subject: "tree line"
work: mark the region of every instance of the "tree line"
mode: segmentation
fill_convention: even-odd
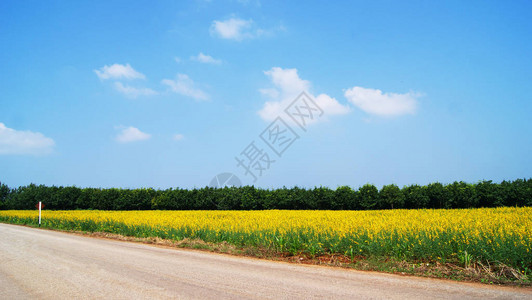
[[[12,189],[0,182],[0,209],[35,209],[35,204],[42,200],[46,209],[59,210],[89,209],[106,210],[266,210],[270,209],[349,210],[443,208],[468,208],[514,206],[532,206],[532,178],[498,182],[483,181],[473,184],[460,181],[449,184],[433,183],[424,186],[413,184],[401,188],[394,184],[385,185],[380,189],[371,184],[366,184],[356,190],[346,186],[336,188],[318,187],[307,189],[298,187],[271,189],[263,189],[252,186],[216,188],[207,187],[191,189],[172,188],[164,190],[158,190],[150,188],[135,189],[101,188],[87,188],[37,185],[33,184]]]

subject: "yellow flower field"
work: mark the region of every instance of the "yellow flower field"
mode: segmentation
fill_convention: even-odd
[[[517,208],[496,208],[440,210],[325,211],[268,210],[263,211],[42,211],[43,227],[71,230],[111,232],[130,236],[167,238],[172,239],[199,238],[208,242],[226,241],[239,246],[259,246],[293,254],[303,253],[313,255],[325,253],[337,253],[352,256],[390,256],[400,258],[438,260],[459,260],[465,255],[471,255],[475,260],[504,263],[522,269],[532,269],[532,207]],[[0,222],[35,225],[37,221],[37,211],[0,211]]]

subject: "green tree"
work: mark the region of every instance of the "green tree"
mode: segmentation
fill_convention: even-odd
[[[337,188],[334,194],[333,202],[332,205],[332,209],[338,209],[345,210],[354,209],[356,193],[348,186],[342,186]]]
[[[457,182],[455,181],[451,185],[445,186],[449,193],[448,200],[449,198],[449,203],[447,208],[470,208],[478,206],[478,200],[474,186],[461,181]]]
[[[432,183],[426,186],[426,193],[429,198],[429,202],[428,207],[431,208],[445,208],[448,197],[447,191],[444,186],[441,183],[437,182],[436,183]]]
[[[0,183],[0,210],[2,209],[6,209],[7,207],[6,201],[11,191],[9,187],[1,182]]]
[[[379,195],[378,190],[374,185],[370,184],[365,184],[365,185],[361,187],[358,191],[358,202],[362,209],[366,210],[375,209],[378,201],[379,199]]]
[[[426,188],[422,186],[416,185],[418,184],[414,184],[409,186],[405,186],[402,190],[405,197],[405,208],[427,208],[430,200],[426,192]]]
[[[314,196],[315,198],[315,202],[317,206],[317,209],[323,210],[326,209],[334,209],[331,204],[334,198],[334,191],[327,187],[323,187],[322,186],[318,187],[315,187],[313,191]]]
[[[523,186],[525,198],[525,205],[528,206],[532,206],[532,178],[526,180]]]
[[[478,198],[478,207],[493,207],[497,206],[498,190],[498,184],[493,184],[491,180],[487,181],[481,181],[475,185],[475,191]]]
[[[42,194],[49,194],[49,200],[47,208],[54,209],[63,209],[65,210],[76,209],[77,201],[81,194],[81,189],[76,187],[50,187],[40,186],[40,189],[43,189]],[[44,191],[47,190],[47,192]]]
[[[380,201],[383,205],[382,208],[392,208],[390,209],[399,208],[403,208],[405,201],[405,197],[401,190],[398,186],[394,184],[384,185],[381,189],[379,193]]]

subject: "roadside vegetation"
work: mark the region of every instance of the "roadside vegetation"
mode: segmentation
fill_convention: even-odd
[[[489,283],[509,283],[530,285],[532,274],[532,207],[505,207],[501,208],[459,209],[410,209],[352,211],[306,210],[222,211],[100,211],[96,210],[42,211],[42,227],[46,228],[108,235],[131,240],[151,241],[180,247],[199,248],[228,253],[285,260],[301,263],[317,263],[371,270],[445,278],[471,280]],[[36,210],[0,210],[0,222],[37,226],[38,220]]]

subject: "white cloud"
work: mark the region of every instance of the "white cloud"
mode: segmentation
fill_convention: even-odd
[[[263,72],[272,80],[274,88],[262,89],[259,90],[262,94],[270,98],[270,101],[265,102],[264,106],[258,113],[263,120],[272,121],[276,118],[284,113],[284,109],[288,107],[300,93],[304,91],[312,96],[313,95],[309,92],[311,85],[309,81],[301,79],[298,74],[297,69],[283,69],[278,67],[274,67],[268,71]],[[324,112],[324,116],[347,114],[350,110],[348,106],[340,104],[337,100],[325,94],[321,94],[316,97],[313,97],[316,103]]]
[[[117,141],[121,143],[126,143],[138,141],[147,140],[151,138],[151,135],[143,132],[138,129],[139,128],[131,127],[132,126],[124,128],[120,127],[118,127],[122,129],[118,135],[116,137],[116,141]]]
[[[173,137],[174,140],[179,141],[183,140],[184,139],[184,135],[182,134],[175,134]]]
[[[158,93],[157,92],[149,88],[138,88],[125,85],[124,85],[120,82],[115,82],[115,89],[126,96],[131,98],[135,98],[139,96],[148,96],[155,95]]]
[[[195,61],[202,62],[200,63],[216,64],[218,65],[222,63],[222,61],[218,59],[213,58],[212,56],[206,55],[200,52],[197,56],[191,56],[191,59]]]
[[[110,79],[145,79],[145,75],[135,70],[128,64],[124,65],[118,64],[114,64],[110,66],[106,65],[98,70],[94,70],[98,77],[103,80]]]
[[[5,154],[23,154],[42,155],[51,153],[53,147],[55,143],[53,139],[46,137],[42,133],[27,131],[19,131],[6,127],[4,123],[0,123],[0,155]]]
[[[321,94],[317,96],[314,99],[316,103],[321,109],[323,109],[325,115],[341,115],[346,114],[350,112],[350,109],[348,105],[343,105],[339,103],[336,99],[331,97],[325,94]]]
[[[258,34],[255,32],[251,31],[253,22],[252,20],[245,20],[237,18],[231,18],[224,21],[219,21],[215,20],[212,24],[210,30],[211,34],[219,37],[225,39],[229,39],[233,40],[240,41],[247,38],[252,38]]]
[[[183,60],[179,57],[174,57],[174,61],[177,63],[181,63],[182,61]]]
[[[173,92],[189,97],[193,98],[197,100],[208,100],[209,98],[208,94],[196,87],[194,81],[185,74],[177,74],[176,80],[164,79],[162,80],[162,84],[167,85]]]
[[[247,5],[246,6],[250,4],[253,4],[259,7],[261,6],[261,4],[259,0],[254,0],[256,1],[250,0],[237,0],[237,2],[243,5]]]
[[[381,90],[358,87],[354,87],[346,90],[344,94],[348,101],[362,110],[369,114],[380,116],[395,116],[407,114],[413,114],[416,112],[418,104],[417,98],[423,96],[419,93],[409,92],[404,94],[390,93],[383,93]]]
[[[210,27],[210,33],[212,36],[216,36],[223,39],[235,40],[236,41],[241,41],[245,39],[250,39],[262,37],[268,37],[272,36],[276,33],[281,31],[286,31],[286,28],[281,24],[268,29],[259,28],[252,19],[246,20],[238,18],[233,17],[223,21],[215,20],[212,23]]]
[[[303,91],[308,92],[311,85],[309,81],[301,79],[298,74],[296,69],[283,69],[279,67],[274,67],[268,71],[263,72],[271,79],[273,84],[277,87],[284,96],[295,97]]]

